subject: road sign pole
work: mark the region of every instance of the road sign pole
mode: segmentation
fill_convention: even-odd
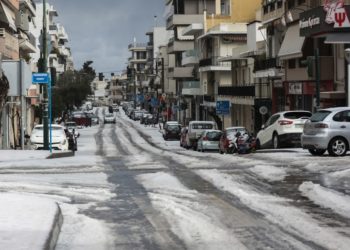
[[[50,153],[52,153],[52,94],[51,83],[51,79],[49,76],[48,89],[49,105],[49,136],[49,145]]]

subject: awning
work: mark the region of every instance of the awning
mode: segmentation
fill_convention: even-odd
[[[187,28],[185,27],[178,26],[177,29],[177,33],[179,41],[180,40],[186,41],[190,40],[194,40],[194,36],[192,35],[181,35],[183,34],[183,30],[184,30]]]
[[[194,23],[190,25],[184,29],[183,28],[182,35],[188,36],[189,35],[194,35],[202,31],[203,31],[204,27],[202,23]]]
[[[284,38],[282,45],[279,52],[278,57],[282,60],[286,60],[296,58],[301,58],[302,56],[302,50],[305,39],[305,37],[300,37],[299,32],[299,25],[298,23],[291,26],[289,26]]]
[[[349,33],[331,33],[327,34],[325,42],[327,44],[349,44],[350,42],[350,37]]]
[[[15,31],[17,31],[17,28],[15,22],[15,15],[11,9],[6,6],[2,1],[1,3],[1,11],[4,12],[0,14],[2,21],[3,21],[9,24],[9,27]]]

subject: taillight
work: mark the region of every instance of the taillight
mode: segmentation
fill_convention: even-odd
[[[203,136],[203,141],[207,141],[208,139],[209,138],[205,136],[204,138]]]
[[[281,126],[286,125],[290,125],[294,122],[293,121],[287,120],[282,120],[278,121],[279,125],[283,125]]]
[[[329,128],[328,124],[322,123],[317,123],[316,125],[315,123],[315,128],[319,128],[324,129],[325,128]]]

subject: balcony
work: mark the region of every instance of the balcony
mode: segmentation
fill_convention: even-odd
[[[201,14],[188,15],[186,14],[174,14],[169,17],[166,22],[166,26],[167,30],[171,30],[176,26],[187,26],[194,23],[203,23],[203,15]]]
[[[168,77],[174,79],[192,78],[193,78],[193,72],[194,68],[192,67],[177,67],[173,68],[169,68],[168,71]]]
[[[199,70],[200,72],[215,71],[231,71],[231,62],[219,62],[218,59],[222,57],[210,57],[212,58],[201,59],[199,62]]]
[[[281,68],[279,62],[278,63],[277,58],[268,58],[270,59],[256,60],[254,62],[254,72],[259,71],[266,70],[274,68]]]
[[[19,58],[19,42],[17,38],[10,33],[9,33],[4,29],[0,29],[1,33],[0,38],[0,50],[4,59],[10,59],[15,60]]]
[[[146,51],[147,45],[147,43],[131,43],[133,44],[129,44],[128,47],[129,50],[139,50]]]
[[[177,52],[183,52],[189,50],[193,50],[194,48],[194,41],[181,41],[173,40],[168,43],[168,52],[169,54],[173,54]]]
[[[199,61],[198,56],[198,51],[194,50],[190,50],[183,52],[182,59],[182,66],[192,66],[198,64]]]
[[[29,9],[33,16],[34,15],[36,14],[36,5],[34,1],[32,0],[20,0],[20,5],[24,5],[25,6]]]
[[[200,81],[184,81],[183,84],[182,91],[182,95],[202,95],[202,90],[200,85]]]
[[[218,90],[218,94],[221,95],[231,96],[244,97],[254,97],[255,95],[255,85],[249,85],[247,86],[231,86],[219,87]]]

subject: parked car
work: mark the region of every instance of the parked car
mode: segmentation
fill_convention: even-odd
[[[116,123],[116,119],[114,115],[110,113],[106,113],[104,117],[104,124],[110,123],[114,123],[114,124]]]
[[[186,140],[186,136],[188,131],[188,127],[184,127],[181,129],[180,136],[180,146],[186,148],[187,148]]]
[[[148,115],[150,115],[150,113],[148,112],[144,112],[141,117],[140,120],[140,124],[145,124],[147,119],[148,119]]]
[[[303,132],[301,139],[302,148],[307,149],[313,155],[322,156],[327,150],[330,156],[344,156],[349,149],[350,141],[350,107],[338,107],[334,108],[322,109],[313,114],[309,120],[305,124]]]
[[[113,111],[118,112],[119,112],[119,106],[116,104],[112,104],[112,107]]]
[[[169,123],[164,126],[163,131],[163,136],[164,140],[173,139],[180,139],[181,126],[180,124],[176,122],[177,123]]]
[[[188,127],[188,132],[186,135],[186,142],[187,148],[191,148],[196,149],[197,143],[198,140],[201,134],[204,130],[215,129],[217,129],[216,123],[213,121],[190,121]]]
[[[94,125],[98,125],[99,123],[99,117],[96,115],[92,113],[90,113],[86,115],[91,119],[91,124]]]
[[[144,112],[145,111],[137,110],[133,110],[130,115],[130,118],[135,121],[140,120]]]
[[[271,116],[267,121],[262,127],[262,128],[258,133],[256,138],[257,148],[274,148],[276,149],[286,145],[295,145],[300,144],[300,138],[303,131],[304,125],[306,121],[310,118],[312,114],[308,111],[301,110],[299,111],[286,111],[277,113]]]
[[[218,130],[204,130],[201,134],[198,140],[197,145],[197,151],[199,151],[203,152],[209,150],[213,150],[218,151],[219,147],[219,143],[221,135],[222,135],[222,131]]]
[[[231,154],[237,151],[237,143],[236,145],[237,136],[236,136],[239,131],[242,134],[249,132],[243,127],[229,127],[225,129],[224,129],[221,137],[220,138],[219,147],[219,151],[222,155],[224,153],[228,154],[227,153]]]
[[[56,150],[60,150],[64,151],[68,150],[68,142],[65,131],[63,126],[54,124],[52,124],[52,149]],[[39,150],[44,148],[44,140],[43,135],[44,129],[43,125],[36,125],[33,129],[29,140],[31,148],[34,149]]]
[[[71,120],[75,122],[76,122],[77,126],[80,127],[84,127],[91,126],[91,118],[87,116],[88,115],[84,112],[80,111],[76,111],[72,113],[72,117]]]

